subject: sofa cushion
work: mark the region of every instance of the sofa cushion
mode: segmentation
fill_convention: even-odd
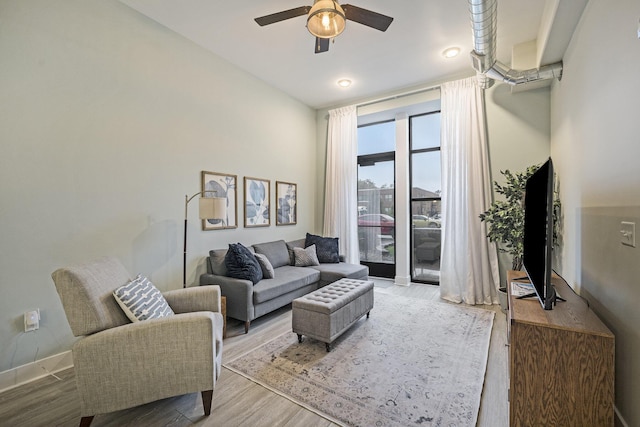
[[[263,279],[253,287],[253,300],[254,304],[259,304],[270,300],[303,287],[316,283],[320,278],[320,272],[312,268],[304,267],[283,266],[275,269],[275,277],[272,279]]]
[[[252,246],[256,253],[265,255],[273,267],[276,268],[286,265],[290,265],[290,261],[287,246],[283,239],[278,241],[269,242],[265,243],[255,244]]]
[[[339,254],[339,245],[338,238],[328,237],[324,237],[307,233],[305,241],[305,247],[308,247],[312,245],[316,245],[316,251],[318,259],[320,263],[340,263]]]
[[[290,260],[289,265],[293,266],[295,263],[294,248],[298,247],[299,248],[305,248],[305,240],[304,238],[288,242],[286,244],[288,251]]]
[[[295,266],[298,267],[315,266],[320,265],[316,253],[316,249],[315,245],[312,245],[304,249],[300,248],[294,248]]]
[[[364,280],[368,277],[369,271],[367,266],[356,264],[351,264],[342,262],[337,264],[319,264],[321,265],[310,267],[320,271],[320,279],[323,284],[332,283],[343,278],[358,279]]]
[[[162,294],[153,284],[149,279],[139,274],[135,279],[120,287],[112,292],[117,302],[127,316],[132,322],[136,322],[169,316],[175,314]]]
[[[210,272],[217,275],[222,276],[227,276],[227,269],[225,263],[225,259],[228,249],[215,249],[209,251],[209,258],[208,260]]]
[[[229,248],[225,257],[225,263],[227,270],[227,275],[234,278],[250,280],[254,284],[258,283],[263,278],[262,270],[257,260],[251,251],[246,247],[239,243],[235,244],[229,244]]]
[[[260,253],[256,253],[255,256],[259,263],[261,267],[263,275],[263,278],[267,279],[274,278],[275,273],[272,265],[266,255]]]

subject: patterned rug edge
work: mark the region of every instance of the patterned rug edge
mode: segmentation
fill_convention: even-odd
[[[480,413],[481,408],[482,396],[485,392],[486,378],[488,368],[489,356],[492,338],[492,331],[495,324],[495,315],[496,313],[490,310],[485,310],[492,312],[492,318],[491,327],[489,331],[489,337],[486,354],[484,354],[483,363],[484,368],[482,374],[482,388],[480,393],[478,397],[478,410],[475,414],[474,425],[477,425]]]
[[[227,366],[226,363],[232,363],[236,360],[255,350],[254,349],[242,355],[237,357],[230,361],[223,364],[224,368],[245,378],[288,400],[297,405],[314,413],[323,418],[339,426],[346,427],[346,426],[343,422],[328,415],[298,400],[292,396],[286,394],[266,384],[261,381],[230,366]],[[283,336],[292,332],[286,332],[261,345],[266,344]],[[256,349],[260,347],[259,345]]]

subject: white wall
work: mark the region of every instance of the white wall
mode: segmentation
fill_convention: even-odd
[[[200,190],[200,172],[204,170],[238,175],[238,198],[242,201],[244,175],[271,180],[271,202],[275,202],[275,180],[298,183],[298,225],[277,228],[273,219],[270,228],[243,229],[243,207],[238,206],[238,229],[202,232],[197,217],[197,200],[190,204],[188,283],[196,283],[209,249],[237,241],[245,243],[303,237],[306,231],[314,232],[316,187],[316,112],[116,1],[46,0],[17,1],[0,0],[0,303],[0,372],[70,349],[73,339],[50,275],[56,268],[106,255],[117,256],[132,274],[145,273],[163,290],[179,288],[182,282],[182,245],[184,197]],[[35,308],[42,310],[41,330],[23,334],[23,312]]]
[[[633,221],[640,226],[640,119],[640,41],[637,34],[640,6],[636,0],[590,0],[565,54],[563,79],[553,86],[551,107],[552,127],[551,150],[561,182],[561,197],[563,202],[565,237],[562,273],[575,288],[590,300],[592,307],[616,335],[616,408],[629,427],[640,425],[640,407],[637,400],[640,395],[640,328],[640,285],[640,247],[632,248],[620,244],[620,221]]]
[[[485,97],[487,124],[492,180],[505,185],[505,180],[500,171],[522,172],[529,166],[543,163],[549,157],[550,151],[550,87],[512,93],[509,84],[496,84],[485,92]],[[504,287],[506,279],[506,271],[512,268],[512,260],[510,256],[501,252],[499,256],[501,283]],[[495,198],[503,197],[494,193]]]

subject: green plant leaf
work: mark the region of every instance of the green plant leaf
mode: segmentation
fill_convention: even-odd
[[[494,180],[495,193],[505,196],[505,200],[498,200],[493,202],[487,211],[479,215],[480,220],[487,223],[488,227],[487,237],[490,241],[499,243],[498,251],[507,253],[513,257],[513,267],[521,265],[523,250],[523,238],[524,216],[523,200],[526,182],[533,173],[538,170],[539,165],[528,166],[525,171],[514,173],[509,170],[501,171],[506,183],[501,184]],[[557,197],[554,201],[554,245],[557,241],[559,232],[557,226],[560,215],[560,201]]]

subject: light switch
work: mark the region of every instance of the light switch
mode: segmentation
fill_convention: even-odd
[[[628,222],[622,221],[620,230],[621,236],[621,243],[624,245],[634,247],[636,246],[635,241],[635,222]]]

